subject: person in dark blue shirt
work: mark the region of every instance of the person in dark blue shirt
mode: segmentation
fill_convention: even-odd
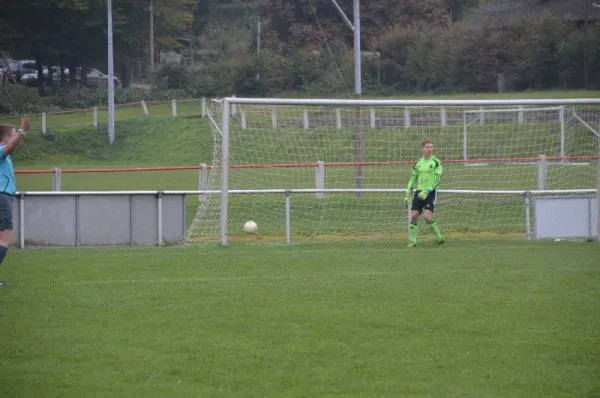
[[[0,226],[0,265],[1,265],[12,242],[13,218],[13,202],[16,192],[16,186],[14,168],[10,155],[21,140],[23,135],[29,130],[30,124],[29,119],[21,118],[21,127],[18,131],[13,125],[0,125]],[[0,287],[7,283],[0,281]]]

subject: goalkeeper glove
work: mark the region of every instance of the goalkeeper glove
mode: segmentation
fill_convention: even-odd
[[[421,200],[425,200],[429,194],[431,190],[427,189],[422,191],[418,194],[418,196]]]
[[[405,194],[404,200],[406,208],[407,207],[409,206],[410,202],[410,194],[411,193],[407,192]]]

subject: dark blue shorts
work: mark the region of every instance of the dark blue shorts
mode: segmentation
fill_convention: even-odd
[[[4,193],[0,193],[0,231],[7,230],[13,230],[13,203],[14,197]]]

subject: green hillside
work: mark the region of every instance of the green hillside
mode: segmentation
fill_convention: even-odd
[[[95,129],[89,126],[80,129],[56,128],[51,140],[43,138],[41,134],[30,134],[14,153],[13,158],[17,169],[28,168],[60,167],[65,169],[86,167],[91,165],[99,167],[130,167],[141,166],[194,165],[212,160],[212,139],[208,121],[198,118],[174,118],[158,117],[154,118],[144,118],[122,121],[116,124],[115,139],[112,145],[108,144],[108,131],[106,125]]]

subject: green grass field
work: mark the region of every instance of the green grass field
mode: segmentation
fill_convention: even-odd
[[[600,318],[596,310],[600,295],[599,247],[589,243],[448,243],[445,247],[408,249],[395,240],[379,242],[282,247],[232,247],[225,249],[181,249],[33,250],[11,252],[2,269],[2,278],[13,283],[0,289],[0,396],[5,397],[223,397],[375,396],[382,397],[592,397],[600,394]]]
[[[523,196],[443,196],[435,214],[448,240],[442,247],[433,246],[431,233],[423,229],[417,249],[406,249],[406,211],[397,195],[370,194],[358,199],[352,194],[327,194],[324,200],[296,193],[291,200],[292,242],[305,244],[284,246],[284,195],[231,196],[228,249],[216,247],[216,240],[203,247],[80,249],[11,249],[0,269],[0,279],[12,285],[0,287],[0,398],[8,397],[331,397],[595,397],[600,395],[600,317],[596,308],[600,298],[600,245],[579,241],[526,241]],[[99,129],[92,128],[91,113],[48,117],[54,141],[42,139],[36,126],[12,156],[17,169],[89,169],[212,164],[213,139],[209,121],[199,118],[200,103],[181,103],[178,118],[170,117],[171,104],[149,105],[151,117],[143,117],[141,107],[117,109],[116,143],[107,145],[106,115],[101,113]],[[244,141],[232,141],[237,151],[232,158],[233,163],[352,162],[351,132],[331,134],[331,130],[263,130],[246,129]],[[420,139],[433,137],[441,159],[461,159],[461,129],[415,128],[374,133],[365,140],[369,161],[406,160],[418,157]],[[198,171],[181,171],[63,174],[62,190],[193,190],[198,188]],[[477,167],[447,163],[444,189],[536,189],[537,165],[493,165]],[[543,125],[526,124],[522,129],[498,129],[492,142],[482,129],[472,128],[475,154],[487,156],[556,150],[556,141]],[[314,188],[314,168],[231,169],[230,188]],[[595,181],[594,165],[549,167],[548,188],[586,188]],[[403,188],[408,180],[410,165],[365,167],[365,187]],[[326,188],[347,188],[355,186],[354,167],[330,167],[326,173]],[[593,154],[594,142],[584,130],[575,128],[566,143],[570,154]],[[19,191],[50,190],[51,175],[17,174]],[[198,231],[218,225],[218,197],[200,207],[207,214]],[[517,93],[521,98],[598,96],[598,92]],[[241,236],[241,224],[250,218],[259,221],[259,235]],[[187,208],[188,224],[192,224],[199,202],[191,195]]]

